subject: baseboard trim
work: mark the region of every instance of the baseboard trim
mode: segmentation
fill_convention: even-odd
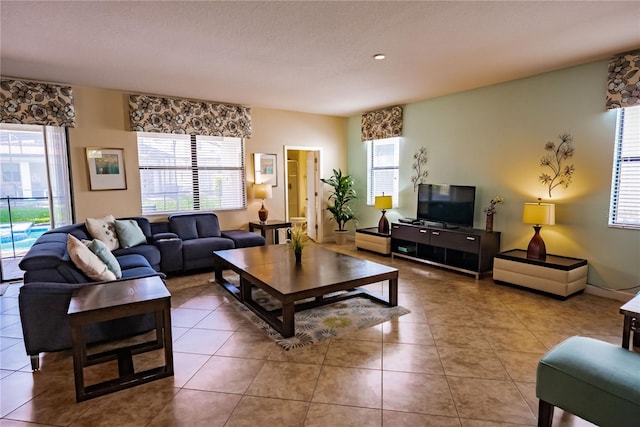
[[[633,298],[635,295],[635,293],[631,293],[609,289],[606,289],[587,284],[587,285],[584,291],[585,293],[602,297],[616,300],[626,302]]]

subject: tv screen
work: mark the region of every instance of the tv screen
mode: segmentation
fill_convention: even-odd
[[[450,225],[469,227],[473,227],[475,196],[475,186],[470,186],[431,184],[420,184],[418,190],[417,219]]]

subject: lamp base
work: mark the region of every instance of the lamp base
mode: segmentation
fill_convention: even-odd
[[[267,221],[268,215],[268,211],[265,207],[264,205],[264,201],[263,200],[262,205],[258,212],[259,219],[261,223],[265,223]]]
[[[378,233],[383,234],[389,234],[389,223],[385,215],[386,210],[382,210],[382,216],[379,221],[378,228]]]
[[[544,242],[540,235],[541,226],[533,226],[535,231],[534,235],[529,243],[527,250],[527,258],[530,259],[543,261],[546,260],[546,247]]]

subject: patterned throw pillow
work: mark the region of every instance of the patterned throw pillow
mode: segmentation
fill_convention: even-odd
[[[127,248],[142,244],[146,244],[147,242],[146,237],[137,222],[132,219],[126,220],[115,220],[114,224],[121,248]]]
[[[96,281],[109,281],[116,280],[114,273],[109,270],[104,262],[79,240],[69,233],[67,240],[67,250],[72,261],[86,276]]]
[[[119,240],[114,225],[115,218],[111,215],[99,219],[89,218],[86,219],[85,224],[92,238],[100,240],[104,243],[110,251],[112,251],[119,248]]]
[[[88,248],[104,262],[109,270],[114,273],[115,277],[119,280],[122,276],[122,273],[120,265],[115,257],[102,241],[97,239],[90,241],[84,241]]]

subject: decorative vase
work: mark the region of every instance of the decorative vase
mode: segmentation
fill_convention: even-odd
[[[492,232],[493,230],[493,215],[486,215],[486,226],[485,228],[487,232]]]
[[[294,250],[295,260],[296,264],[301,264],[302,250],[302,249],[298,250]]]

